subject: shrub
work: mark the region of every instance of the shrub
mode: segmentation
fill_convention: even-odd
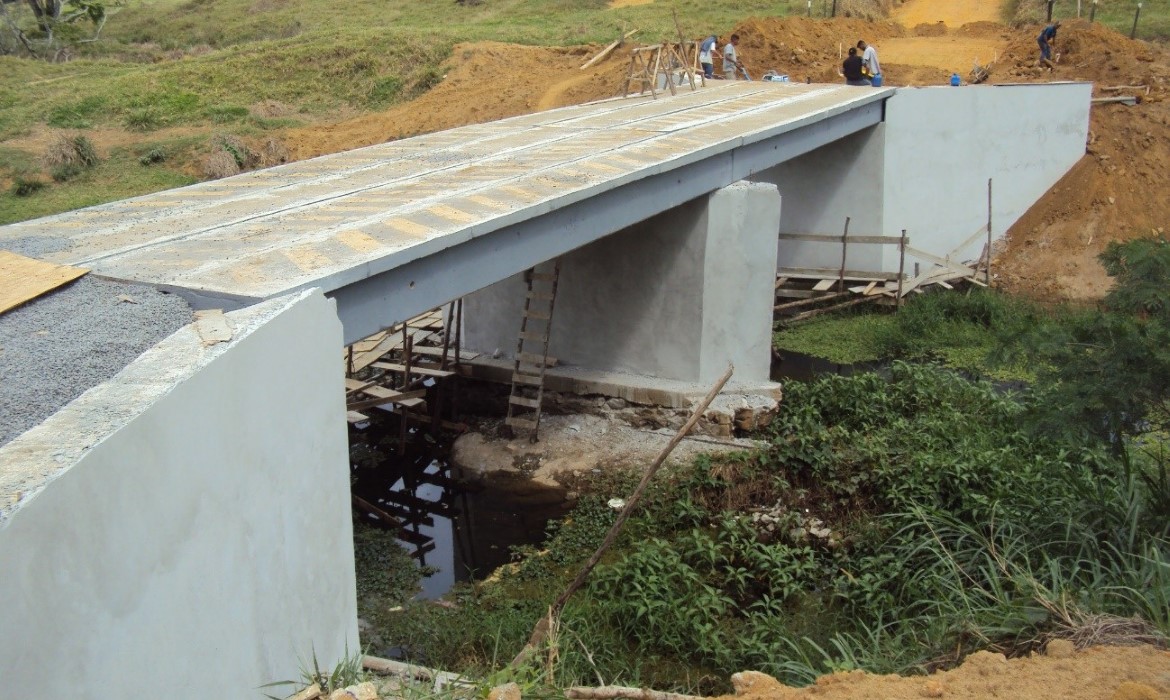
[[[47,184],[38,178],[26,178],[18,175],[14,180],[11,189],[12,194],[19,197],[27,197],[43,189]]]

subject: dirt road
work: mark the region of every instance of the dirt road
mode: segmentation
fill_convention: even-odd
[[[953,29],[969,23],[982,21],[1001,22],[1003,2],[995,0],[908,0],[903,4],[892,11],[890,18],[908,28],[912,28],[921,24],[945,23],[947,27]]]

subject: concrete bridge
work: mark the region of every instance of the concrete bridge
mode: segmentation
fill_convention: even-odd
[[[516,273],[561,256],[563,281],[552,352],[567,363],[701,383],[733,361],[741,382],[765,381],[776,264],[816,266],[824,251],[791,238],[778,247],[777,233],[835,233],[847,215],[859,235],[890,235],[909,228],[918,248],[948,250],[986,221],[985,180],[997,181],[995,230],[1001,233],[1083,155],[1088,123],[1088,84],[905,90],[736,82],[673,98],[607,101],[451,130],[0,228],[0,248],[39,245],[48,260],[87,267],[103,277],[151,284],[186,296],[196,308],[230,308],[231,339],[209,346],[188,326],[0,450],[0,618],[0,629],[22,631],[0,639],[0,674],[13,694],[72,697],[123,694],[158,685],[192,696],[294,677],[311,653],[327,666],[357,643],[340,345],[459,297],[467,296],[465,340],[480,350],[513,347],[521,293]],[[849,262],[858,269],[889,270],[890,256],[878,250]]]

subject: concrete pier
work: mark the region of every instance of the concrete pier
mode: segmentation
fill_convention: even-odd
[[[728,186],[563,256],[549,352],[562,364],[632,373],[684,382],[707,383],[720,376],[730,362],[736,367],[735,382],[767,384],[770,364],[771,301],[777,252],[775,238],[780,222],[781,201],[777,189],[771,184],[741,182]],[[465,297],[463,339],[468,348],[488,354],[512,357],[526,289],[520,274]]]

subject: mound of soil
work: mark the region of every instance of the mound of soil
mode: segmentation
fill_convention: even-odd
[[[791,688],[764,674],[747,672],[732,677],[738,694],[720,700],[796,700],[800,698],[817,698],[823,700],[920,700],[924,698],[1027,698],[1031,700],[1154,700],[1170,696],[1170,652],[1148,647],[1102,647],[1073,652],[1070,647],[1060,653],[1007,660],[1002,655],[985,652],[974,653],[958,668],[924,677],[902,677],[894,675],[874,675],[859,671],[845,672],[823,676],[813,685],[800,689]]]
[[[1138,95],[1143,101],[1134,107],[1106,103],[1092,107],[1088,152],[1085,158],[1008,231],[1006,241],[996,259],[1002,287],[1040,299],[1086,301],[1100,298],[1112,283],[1095,258],[1109,242],[1162,233],[1170,221],[1170,200],[1164,196],[1170,181],[1170,102],[1166,101],[1170,77],[1170,51],[1139,41],[1133,41],[1101,25],[1078,21],[1062,25],[1057,46],[1061,58],[1052,72],[1037,67],[1039,26],[1029,27],[1016,34],[992,76],[995,81],[1089,80],[1095,82],[1095,96]],[[1147,86],[1136,90],[1103,90],[1119,86]]]
[[[810,78],[814,82],[840,82],[839,70],[845,52],[859,40],[875,43],[887,38],[905,36],[906,31],[901,25],[891,22],[868,22],[860,19],[842,18],[824,20],[796,16],[781,18],[753,18],[740,23],[734,30],[740,37],[739,54],[749,69],[761,73],[766,70],[775,70],[802,81]]]
[[[947,35],[948,30],[947,25],[941,21],[931,23],[923,23],[919,24],[913,28],[912,32],[914,36],[923,37],[930,37]]]

